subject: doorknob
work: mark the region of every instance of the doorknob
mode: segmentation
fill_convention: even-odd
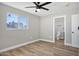
[[[74,33],[73,31],[72,33]]]

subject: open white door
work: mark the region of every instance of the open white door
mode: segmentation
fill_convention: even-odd
[[[75,15],[72,15],[72,46],[75,47],[79,48],[79,14]]]

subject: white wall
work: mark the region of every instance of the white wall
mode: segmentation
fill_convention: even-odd
[[[53,41],[53,16],[51,15],[52,16],[47,16],[41,17],[41,19],[40,23],[41,21],[40,26],[40,35],[41,33],[40,38],[42,38],[48,40]],[[67,35],[66,40],[67,38],[66,42],[70,44],[71,44],[71,22],[70,15],[66,15],[66,19],[67,17],[66,22],[66,30],[67,34],[66,37]]]
[[[67,35],[66,39],[66,43],[71,44],[72,43],[71,36],[71,15],[74,14],[79,13],[79,8],[76,6],[69,6],[69,8],[64,8],[66,9],[61,8],[63,9],[58,9],[54,10],[52,14],[51,15],[39,17],[28,13],[14,8],[10,7],[0,4],[0,50],[8,47],[23,43],[38,39],[40,38],[41,39],[45,39],[51,41],[53,41],[53,17],[56,16],[61,16],[66,15],[66,33],[67,31],[66,37]],[[11,31],[7,30],[5,22],[6,22],[6,14],[5,16],[6,12],[11,12],[22,15],[27,16],[29,19],[29,30],[17,30]]]
[[[16,45],[21,44],[26,42],[27,44],[27,42],[35,40],[39,38],[39,32],[40,32],[39,28],[39,24],[40,20],[39,21],[40,17],[33,15],[23,11],[10,7],[9,7],[5,5],[0,4],[0,50],[6,48]],[[27,30],[7,30],[6,25],[6,13],[8,12],[12,12],[20,15],[24,15],[24,16],[28,17],[29,21],[29,29]]]
[[[43,17],[41,17],[40,24],[40,35],[41,33],[40,38],[50,40],[52,41],[53,39],[52,35],[53,37],[53,23],[52,16],[50,14],[49,16]]]
[[[40,38],[47,39],[45,40],[53,41],[53,17],[56,16],[61,16],[65,15],[66,17],[66,42],[67,44],[71,44],[72,43],[71,34],[71,15],[79,13],[79,11],[77,10],[79,10],[77,5],[72,6],[74,5],[70,6],[64,9],[63,8],[61,9],[55,10],[57,11],[53,11],[53,14],[46,16],[42,16],[40,22],[41,22],[40,25],[40,34],[41,34]],[[59,8],[59,7],[58,6],[58,8]]]

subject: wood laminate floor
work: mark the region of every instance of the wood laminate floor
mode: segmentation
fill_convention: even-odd
[[[43,41],[39,41],[26,45],[25,46],[14,49],[4,52],[0,53],[1,56],[78,56],[79,54],[79,49],[78,48],[74,48],[69,46],[64,46],[63,44],[63,40],[58,40],[60,41],[56,41],[55,45],[54,43],[45,42]]]

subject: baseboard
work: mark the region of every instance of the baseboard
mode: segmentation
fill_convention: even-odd
[[[49,42],[53,43],[54,42],[49,40],[43,39],[39,39],[35,40],[28,42],[23,43],[16,45],[10,47],[0,50],[0,53],[3,52],[13,49],[21,47],[25,45],[33,43],[40,40],[43,41]]]
[[[76,46],[72,44],[72,47],[79,48],[79,46]]]
[[[65,45],[70,46],[72,46],[72,44],[66,43],[65,44]]]
[[[54,43],[54,41],[44,39],[40,39],[38,40],[49,42]]]
[[[33,43],[40,40],[37,40],[39,39],[28,42],[23,43],[13,46],[0,50],[0,53],[3,52],[13,49],[21,47],[25,45]]]

